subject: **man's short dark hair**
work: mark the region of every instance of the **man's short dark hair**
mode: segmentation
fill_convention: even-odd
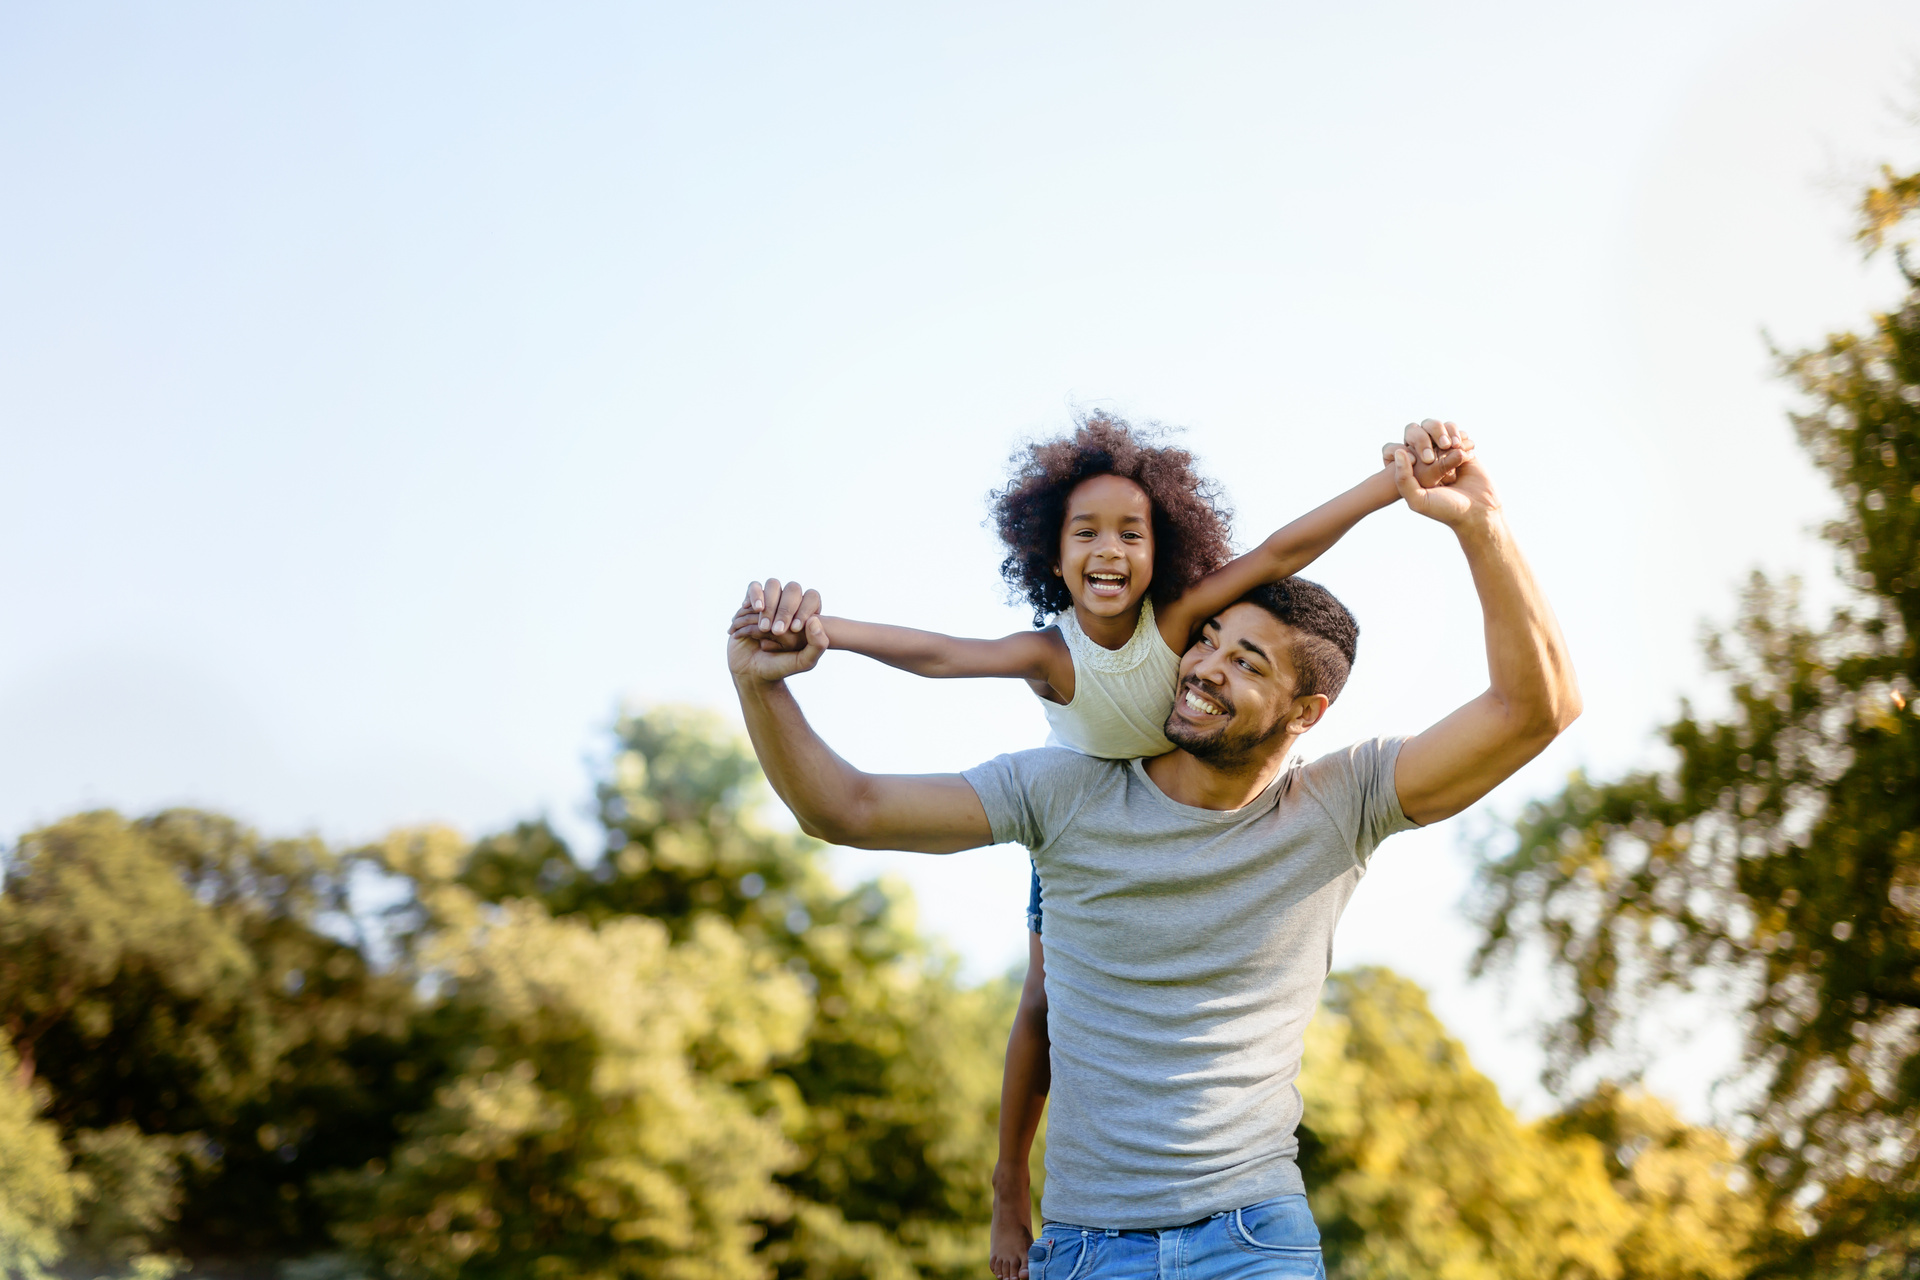
[[[1299,681],[1294,696],[1325,695],[1330,702],[1336,698],[1346,682],[1357,651],[1358,623],[1350,612],[1325,587],[1308,580],[1292,577],[1257,586],[1234,603],[1254,603],[1300,634],[1290,648]]]

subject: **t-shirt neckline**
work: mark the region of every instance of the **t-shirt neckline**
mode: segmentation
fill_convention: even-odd
[[[1258,795],[1239,808],[1223,811],[1188,805],[1174,799],[1161,790],[1145,769],[1146,758],[1136,757],[1128,762],[1135,775],[1156,801],[1179,814],[1221,824],[1231,824],[1272,809],[1277,804],[1280,792],[1288,776],[1300,763],[1299,756],[1291,756],[1276,776]]]

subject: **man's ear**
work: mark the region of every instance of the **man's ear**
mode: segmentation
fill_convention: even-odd
[[[1294,698],[1290,709],[1287,730],[1296,735],[1306,732],[1316,725],[1324,715],[1331,701],[1325,696],[1317,694]]]

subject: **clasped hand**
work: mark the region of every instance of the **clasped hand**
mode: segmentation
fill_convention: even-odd
[[[749,584],[742,603],[729,624],[729,666],[736,679],[745,678],[773,682],[811,669],[830,645],[822,617],[819,591],[804,588],[798,583],[771,578]]]
[[[1452,422],[1430,419],[1407,426],[1403,442],[1383,446],[1383,462],[1408,508],[1456,529],[1473,514],[1499,510],[1499,502],[1486,471],[1476,463],[1473,441]],[[1459,464],[1435,476],[1429,474],[1438,458],[1451,449],[1461,450],[1462,458]]]

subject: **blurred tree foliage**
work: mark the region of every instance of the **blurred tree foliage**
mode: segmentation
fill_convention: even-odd
[[[1556,1077],[1624,1038],[1633,1016],[1655,992],[1723,982],[1743,1004],[1747,1064],[1756,1082],[1748,1160],[1773,1197],[1757,1273],[1907,1275],[1920,1259],[1920,703],[1920,284],[1897,237],[1920,204],[1920,175],[1887,175],[1863,200],[1861,240],[1872,250],[1895,243],[1909,296],[1864,334],[1843,334],[1782,362],[1810,404],[1793,419],[1799,439],[1842,500],[1842,516],[1827,526],[1850,599],[1817,626],[1799,612],[1796,586],[1754,575],[1732,629],[1710,640],[1709,657],[1731,686],[1731,711],[1710,719],[1685,706],[1664,733],[1676,763],[1602,785],[1577,776],[1563,793],[1524,812],[1513,851],[1484,865],[1484,964],[1508,961],[1526,941],[1541,943],[1574,992],[1574,1008],[1550,1039]]]
[[[79,1240],[89,1253],[136,1256],[166,1223],[169,1243],[192,1250],[276,1247],[327,1240],[324,1219],[304,1188],[312,1171],[364,1160],[392,1145],[394,1115],[424,1101],[424,1085],[398,1082],[417,1060],[409,1040],[410,991],[402,976],[372,974],[359,948],[320,929],[349,920],[338,861],[315,841],[267,841],[213,815],[174,812],[134,823],[110,813],[82,814],[28,835],[12,850],[0,899],[0,1019],[21,1062],[20,1077],[47,1091],[47,1111],[94,1194],[82,1198]]]
[[[578,861],[548,826],[531,823],[471,845],[446,830],[416,829],[341,855],[313,841],[267,841],[212,814],[80,815],[26,836],[10,854],[0,924],[0,1273],[33,1276],[63,1252],[163,1275],[174,1252],[207,1271],[301,1280],[657,1277],[661,1280],[942,1280],[983,1271],[1001,1051],[1016,992],[1006,981],[969,989],[915,931],[903,895],[880,884],[836,888],[815,842],[755,821],[762,780],[748,752],[709,715],[666,710],[623,719],[597,796],[608,856]],[[1304,1161],[1339,1276],[1729,1278],[1756,1211],[1728,1185],[1725,1141],[1680,1124],[1651,1100],[1605,1092],[1539,1126],[1519,1124],[1403,979],[1366,970],[1336,978],[1310,1041]]]
[[[91,812],[26,835],[10,853],[0,907],[0,1017],[20,1062],[0,1103],[0,1152],[51,1172],[0,1185],[0,1242],[25,1269],[57,1248],[139,1263],[160,1246],[203,1259],[317,1254],[308,1273],[350,1275],[363,1264],[396,1276],[941,1277],[974,1270],[984,1251],[1001,1040],[1015,994],[1005,982],[969,989],[916,932],[902,895],[880,883],[837,889],[814,842],[754,822],[762,781],[752,757],[708,715],[665,711],[623,720],[599,796],[609,854],[583,866],[545,824],[528,824],[470,847],[445,831],[401,832],[379,845],[338,855],[313,840],[267,841],[216,815],[176,811],[139,821]]]
[[[439,921],[425,958],[447,987],[430,1015],[454,1067],[426,1110],[404,1121],[405,1136],[388,1157],[321,1181],[337,1207],[336,1229],[343,1242],[396,1277],[652,1275],[687,1280],[751,1280],[760,1270],[752,1254],[761,1221],[780,1215],[785,1205],[770,1176],[793,1157],[782,1131],[779,1091],[766,1088],[768,1062],[796,1048],[809,1014],[795,977],[756,954],[723,922],[704,920],[677,946],[654,920],[629,917],[594,927],[578,919],[553,919],[538,903],[516,898],[498,911]]]
[[[1332,975],[1322,1010],[1311,1025],[1301,1089],[1306,1102],[1301,1163],[1322,1230],[1329,1274],[1341,1280],[1391,1280],[1411,1276],[1464,1280],[1531,1280],[1540,1276],[1605,1280],[1730,1280],[1744,1273],[1739,1256],[1759,1216],[1754,1198],[1737,1190],[1735,1154],[1719,1134],[1683,1125],[1655,1100],[1605,1089],[1558,1116],[1534,1125],[1520,1123],[1430,1012],[1418,986],[1385,970],[1365,969]]]
[[[69,1155],[61,1143],[58,1128],[41,1116],[45,1090],[24,1084],[20,1064],[9,1045],[0,1042],[0,1275],[28,1280],[42,1280],[47,1266],[63,1256],[62,1234],[75,1218],[79,1198]]]
[[[1016,992],[1003,983],[968,991],[955,980],[952,962],[935,956],[917,934],[900,893],[878,883],[841,891],[826,875],[818,842],[758,825],[752,815],[765,783],[751,754],[708,713],[664,710],[620,720],[614,758],[596,792],[608,857],[589,868],[573,861],[549,829],[533,824],[479,845],[461,880],[489,900],[532,893],[558,918],[603,921],[637,912],[659,922],[677,939],[688,938],[701,921],[722,922],[798,981],[810,1001],[812,1018],[798,1050],[779,1062],[773,1079],[795,1155],[777,1178],[791,1209],[771,1220],[762,1250],[783,1278],[951,1276],[976,1272],[984,1255],[1002,1047]]]

